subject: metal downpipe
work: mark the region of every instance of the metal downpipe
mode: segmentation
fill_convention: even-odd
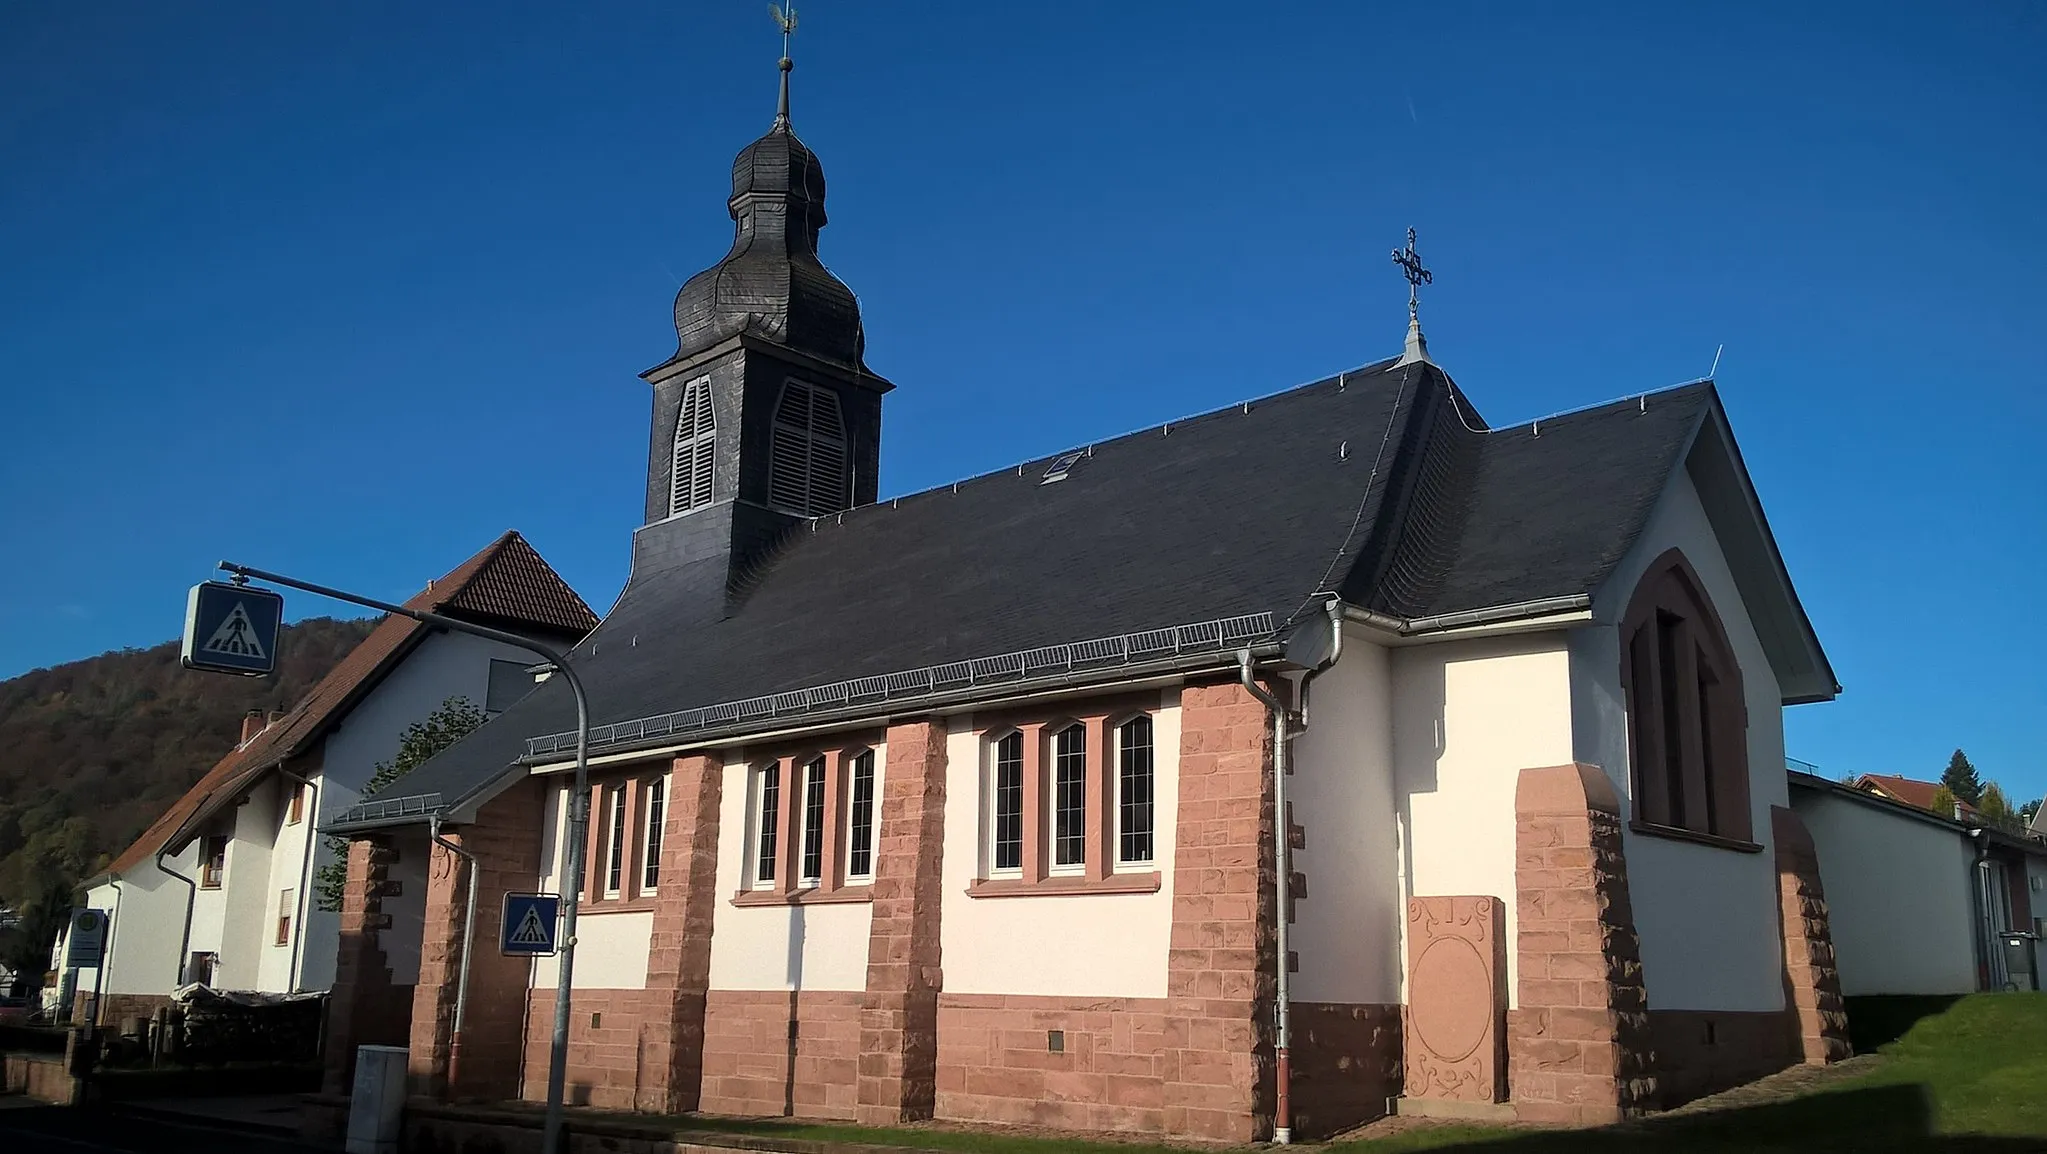
[[[183,883],[187,889],[187,894],[179,952],[174,962],[174,989],[185,984],[187,959],[189,951],[191,922],[196,895],[197,884],[193,879],[176,872],[165,863],[166,851],[160,850],[156,856],[156,865],[161,872]]]
[[[478,892],[479,863],[474,855],[459,845],[441,837],[441,815],[435,814],[429,820],[430,839],[433,843],[456,855],[466,863],[467,885],[461,959],[459,967],[447,1082],[451,1094],[455,1084],[461,1051],[462,1033],[464,1025]]]
[[[1291,739],[1306,728],[1294,729],[1295,718],[1282,701],[1258,684],[1253,674],[1252,653],[1247,649],[1239,652],[1239,682],[1269,710],[1273,725],[1274,852],[1276,896],[1274,916],[1276,956],[1275,1019],[1275,1069],[1276,1091],[1273,1142],[1280,1145],[1291,1144],[1290,1042],[1291,1038],[1290,956],[1290,928],[1287,915],[1291,894],[1291,835],[1286,793]],[[1335,663],[1342,653],[1341,600],[1331,597],[1326,608],[1332,633],[1332,645],[1328,657],[1304,674],[1300,694],[1305,701],[1308,682]]]

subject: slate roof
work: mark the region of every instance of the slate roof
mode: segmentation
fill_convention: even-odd
[[[411,618],[387,616],[289,711],[221,759],[114,861],[107,872],[118,875],[167,848],[176,853],[196,837],[205,820],[240,797],[267,771],[310,752],[321,738],[425,636],[430,627]],[[581,637],[597,625],[598,617],[517,531],[509,531],[404,603],[409,608],[466,618],[524,633],[552,637]]]
[[[1093,445],[1060,482],[1041,483],[1047,460],[816,520],[798,529],[763,563],[738,601],[705,595],[686,570],[637,571],[612,613],[568,658],[587,684],[594,726],[1072,642],[1263,613],[1272,645],[1318,618],[1319,593],[1408,617],[1591,593],[1631,546],[1701,418],[1718,403],[1705,382],[1491,433],[1452,382],[1433,365],[1383,362],[1266,398]],[[436,805],[453,807],[507,779],[533,738],[573,728],[572,700],[559,676],[338,823],[358,829]],[[614,742],[613,750],[661,743]],[[740,716],[724,732],[747,732]]]

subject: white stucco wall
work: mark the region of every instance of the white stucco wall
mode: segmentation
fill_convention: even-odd
[[[984,745],[968,715],[949,720],[940,940],[947,991],[964,993],[1153,998],[1166,997],[1179,788],[1180,712],[1177,689],[1161,693],[1154,721],[1154,846],[1161,887],[1156,893],[973,898],[966,892],[980,870],[983,829]]]
[[[1961,994],[1977,989],[1972,910],[1972,846],[1959,832],[1827,793],[1799,788],[1791,793],[1792,806],[1807,827],[1817,848],[1843,994]]]
[[[176,987],[181,970],[180,950],[184,933],[188,886],[160,871],[152,860],[135,866],[119,883],[119,898],[113,898],[114,885],[103,885],[92,891],[92,906],[115,909],[108,968],[104,979],[108,993],[137,994],[167,994]],[[173,870],[197,880],[197,845],[168,859]]]
[[[276,779],[272,776],[254,787],[242,802],[217,819],[228,825],[230,836],[223,885],[224,903],[216,984],[223,989],[258,990],[259,967],[264,957],[273,951],[275,894],[270,888],[273,840],[275,836]]]
[[[1301,1001],[1387,1004],[1399,1001],[1401,980],[1401,926],[1404,919],[1394,773],[1392,658],[1359,629],[1347,630],[1341,661],[1318,677],[1311,688],[1309,729],[1293,743],[1294,772],[1287,783],[1293,822],[1303,827],[1305,845],[1293,853],[1294,871],[1306,876],[1308,897],[1296,900],[1290,945],[1300,963],[1292,981],[1292,995]]]
[[[821,990],[856,991],[865,989],[872,906],[867,903],[747,907],[734,906],[731,900],[745,885],[747,856],[754,839],[750,769],[747,761],[735,758],[726,762],[721,790],[710,987],[722,990]],[[878,804],[881,778],[886,773],[886,744],[875,746]]]
[[[314,828],[309,809],[298,823],[288,821],[291,796],[304,790],[300,783],[274,776],[270,786],[270,812],[268,816],[272,845],[255,989],[267,992],[292,992],[294,988],[294,963],[300,938],[305,931],[304,912],[310,904],[306,890],[311,879],[304,875],[309,832]],[[290,936],[282,947],[275,943],[275,925],[284,891],[291,891],[293,902]],[[252,819],[259,818],[253,800],[246,809]],[[332,954],[336,941],[327,947]]]
[[[645,989],[653,920],[653,911],[607,911],[600,907],[585,907],[579,914],[574,989]],[[545,867],[537,879],[538,892],[561,894],[566,891],[562,883],[569,782],[561,778],[549,792],[545,802],[541,857]],[[536,988],[554,989],[559,980],[559,957],[535,958],[531,981]]]
[[[1638,539],[1595,598],[1595,625],[1571,631],[1573,756],[1606,771],[1627,810],[1632,804],[1618,625],[1646,567],[1668,548],[1681,548],[1721,619],[1740,669],[1747,711],[1752,839],[1763,847],[1761,853],[1746,853],[1627,831],[1624,836],[1632,902],[1651,1009],[1771,1011],[1783,1008],[1782,959],[1770,807],[1787,805],[1781,693],[1691,479],[1680,469]]]
[[[1415,896],[1489,895],[1502,901],[1505,911],[1509,1005],[1518,1005],[1517,924],[1515,873],[1515,789],[1522,769],[1558,765],[1571,761],[1570,666],[1566,640],[1561,632],[1437,643],[1392,651],[1395,803],[1401,818],[1404,893]],[[1400,917],[1401,956],[1405,958],[1405,917]]]

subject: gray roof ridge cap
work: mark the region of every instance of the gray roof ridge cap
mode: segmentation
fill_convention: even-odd
[[[1525,417],[1493,426],[1483,431],[1490,433],[1500,433],[1516,431],[1526,426],[1584,415],[1625,403],[1670,394],[1704,385],[1713,386],[1717,383],[1710,377],[1702,377],[1652,389],[1633,392],[1598,402],[1564,409],[1532,417]]]

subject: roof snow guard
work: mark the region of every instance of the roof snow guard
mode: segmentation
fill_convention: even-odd
[[[1141,665],[1194,653],[1222,652],[1239,645],[1271,638],[1275,629],[1272,613],[1259,613],[1059,645],[852,680],[593,727],[589,734],[589,749],[709,730],[743,722],[803,714],[822,709],[915,699],[964,689],[1024,683],[1081,672]],[[574,751],[577,733],[570,731],[527,739],[528,758]]]
[[[436,792],[395,798],[388,800],[371,800],[354,805],[344,816],[343,822],[373,821],[412,816],[422,816],[437,812],[444,808],[442,795]]]

